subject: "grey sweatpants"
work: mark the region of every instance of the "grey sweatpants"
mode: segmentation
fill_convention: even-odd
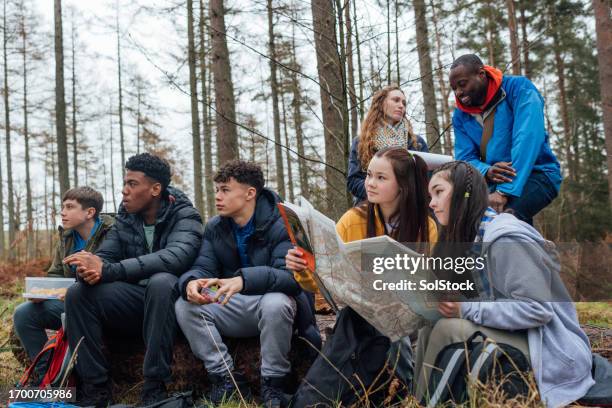
[[[290,349],[296,306],[295,300],[282,293],[268,293],[262,296],[250,296],[235,294],[225,306],[215,303],[204,305],[191,304],[181,298],[176,302],[175,307],[178,322],[189,343],[194,355],[203,361],[208,374],[222,375],[234,369],[233,362],[220,336],[239,338],[260,336],[262,358],[261,373],[262,377],[281,377],[289,373],[291,367],[288,357]]]

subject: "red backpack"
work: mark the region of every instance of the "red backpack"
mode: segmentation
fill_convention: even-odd
[[[27,369],[17,384],[17,388],[26,387],[37,364],[43,356],[49,356],[47,362],[45,373],[38,387],[42,389],[48,387],[73,386],[74,382],[71,373],[74,362],[72,357],[73,353],[69,350],[68,343],[63,327],[51,336],[43,348],[35,358],[32,363]]]

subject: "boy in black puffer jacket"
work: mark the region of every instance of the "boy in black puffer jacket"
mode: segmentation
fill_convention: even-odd
[[[291,272],[285,268],[285,255],[292,245],[276,204],[281,201],[277,194],[265,188],[262,169],[254,164],[235,160],[224,165],[215,176],[217,216],[212,218],[206,225],[203,244],[195,264],[178,282],[182,297],[176,304],[177,319],[195,355],[203,361],[212,383],[210,399],[213,404],[218,404],[225,398],[229,398],[236,390],[231,373],[240,387],[242,382],[240,373],[233,372],[233,362],[220,336],[239,337],[260,336],[262,359],[261,371],[262,381],[262,395],[265,407],[280,407],[283,403],[283,379],[290,371],[289,351],[295,322],[299,333],[315,345],[320,346],[320,337],[315,325],[312,304],[300,289]],[[218,287],[217,291],[210,291],[211,287]]]
[[[144,153],[130,157],[126,164],[122,202],[114,225],[95,255],[88,252],[79,252],[65,259],[65,263],[76,266],[78,283],[72,286],[66,294],[67,330],[70,348],[74,351],[81,337],[85,338],[78,348],[77,373],[82,383],[76,401],[82,405],[107,406],[111,399],[108,365],[102,351],[102,331],[107,328],[123,335],[141,335],[144,339],[146,350],[143,369],[145,381],[143,386],[142,405],[147,405],[166,398],[165,383],[170,380],[173,342],[177,327],[173,304],[179,296],[177,287],[178,277],[192,265],[201,243],[202,233],[202,218],[183,192],[168,186],[171,176],[170,166],[159,157]]]

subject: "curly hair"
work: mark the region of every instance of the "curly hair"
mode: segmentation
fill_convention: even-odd
[[[264,180],[263,172],[260,166],[254,163],[240,160],[234,160],[226,163],[218,170],[213,179],[217,183],[222,183],[230,181],[230,178],[234,178],[237,182],[254,187],[258,194],[263,188],[265,183]]]
[[[143,173],[148,177],[160,183],[164,192],[165,192],[171,180],[171,167],[167,161],[157,156],[147,153],[142,153],[130,157],[127,161],[125,165],[126,170],[135,171],[139,171]]]
[[[365,170],[375,153],[375,135],[378,128],[384,124],[384,102],[391,91],[398,90],[403,93],[402,89],[396,85],[388,85],[375,93],[372,98],[372,102],[369,110],[366,115],[361,127],[358,151],[358,155],[362,168]],[[417,138],[408,119],[404,117],[408,131],[411,145],[416,148],[418,143]]]

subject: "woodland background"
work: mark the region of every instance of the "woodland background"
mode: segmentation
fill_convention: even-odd
[[[131,154],[147,151],[163,156],[174,166],[173,184],[186,191],[205,218],[215,215],[212,176],[219,163],[237,157],[262,163],[269,186],[289,201],[302,194],[330,216],[338,218],[350,204],[345,181],[350,140],[357,135],[372,94],[387,83],[399,83],[407,93],[409,117],[418,133],[427,138],[431,151],[452,154],[454,139],[451,123],[454,100],[448,81],[449,64],[458,56],[471,51],[508,74],[525,75],[535,83],[545,99],[546,127],[565,176],[560,196],[537,218],[537,225],[547,238],[560,242],[610,241],[612,186],[612,69],[612,30],[610,2],[578,0],[458,0],[229,0],[52,2],[44,0],[2,0],[0,91],[0,256],[11,261],[28,261],[48,256],[54,240],[62,193],[72,186],[89,185],[104,192],[106,212],[115,212],[120,204],[123,164]]]

